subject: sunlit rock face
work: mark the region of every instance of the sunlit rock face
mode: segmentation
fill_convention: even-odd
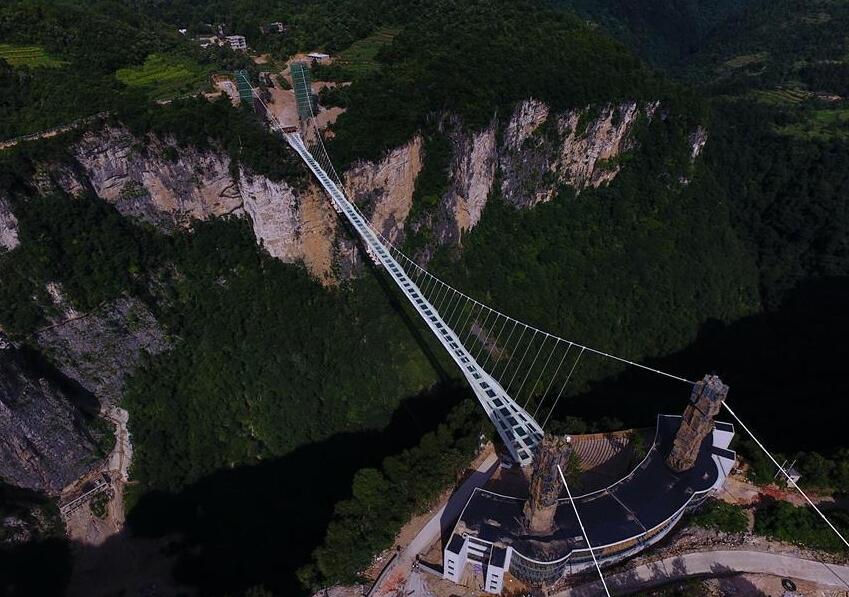
[[[424,264],[439,246],[463,247],[463,236],[478,225],[489,200],[496,192],[516,208],[525,209],[550,201],[566,188],[576,193],[608,184],[620,173],[623,158],[637,148],[634,131],[641,119],[652,120],[659,111],[659,102],[640,103],[632,101],[582,107],[554,113],[547,104],[533,98],[518,103],[507,120],[494,119],[481,130],[468,130],[460,119],[447,113],[439,117],[439,127],[452,146],[445,189],[434,208],[418,209],[413,204],[417,180],[428,158],[422,136],[416,133],[407,143],[389,150],[379,160],[355,162],[341,175],[346,192],[388,240],[400,245],[411,232],[427,231],[427,242],[418,247],[416,257]],[[328,286],[361,274],[364,267],[354,239],[345,230],[322,189],[313,182],[275,181],[241,167],[234,169],[226,152],[212,147],[204,150],[176,145],[175,140],[148,135],[143,141],[121,127],[107,127],[86,134],[74,147],[75,167],[63,167],[47,176],[66,192],[76,195],[88,190],[114,204],[119,211],[167,231],[191,226],[192,221],[227,215],[249,218],[257,241],[272,256],[288,263],[302,263],[318,281]],[[0,197],[0,246],[15,246],[17,236],[14,218]],[[707,131],[699,126],[690,136],[691,159],[698,159],[707,141]]]
[[[18,222],[12,211],[10,203],[4,196],[0,195],[0,252],[14,249],[19,245],[18,228]]]

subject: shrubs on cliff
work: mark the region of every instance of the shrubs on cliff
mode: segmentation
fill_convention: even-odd
[[[689,522],[693,525],[725,532],[730,533],[738,533],[745,532],[748,527],[748,520],[745,513],[741,507],[717,500],[712,500],[696,513],[690,517]]]
[[[759,509],[756,514],[754,530],[756,534],[764,535],[771,538],[812,548],[833,551],[845,551],[846,547],[837,536],[810,507],[797,507],[785,501],[774,501]],[[830,520],[845,536],[849,531],[849,513],[842,510],[833,510],[826,513]]]
[[[355,475],[352,486],[352,497],[337,504],[323,543],[315,552],[315,567],[307,567],[301,571],[301,578],[308,583],[325,584],[355,580],[358,573],[369,565],[374,555],[391,546],[395,536],[411,515],[427,508],[442,490],[451,486],[460,470],[467,465],[477,447],[482,418],[477,405],[470,400],[456,407],[436,430],[423,436],[418,446],[384,460],[380,469],[369,468],[361,470]]]
[[[284,454],[299,446],[344,431],[383,427],[400,400],[432,384],[436,378],[427,360],[372,278],[361,279],[349,287],[326,291],[303,270],[272,258],[257,246],[248,222],[242,220],[199,222],[192,234],[179,235],[174,241],[174,276],[165,282],[160,318],[180,340],[173,350],[151,359],[127,384],[126,399],[136,451],[133,475],[147,488],[177,489],[219,468]]]
[[[59,195],[35,196],[26,200],[19,198],[16,210],[21,244],[16,250],[0,254],[0,321],[5,329],[20,334],[29,332],[44,321],[46,305],[52,304],[45,285],[50,282],[59,282],[71,305],[83,311],[91,310],[103,301],[115,298],[126,292],[143,292],[146,284],[145,274],[160,260],[160,244],[155,236],[132,224],[118,213],[114,208],[98,198],[85,196],[74,199]]]

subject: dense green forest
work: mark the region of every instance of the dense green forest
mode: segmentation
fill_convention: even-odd
[[[546,10],[533,1],[504,1],[440,2],[438,10],[426,11],[416,17],[377,55],[384,67],[352,84],[345,113],[339,118],[329,150],[339,164],[377,157],[383,150],[403,143],[434,114],[448,112],[460,116],[467,127],[477,130],[496,116],[508,116],[515,101],[532,97],[548,102],[554,109],[626,99],[656,99],[674,92],[624,48],[567,13]]]
[[[702,163],[697,166],[688,185],[675,184],[677,173],[688,171],[686,140],[689,122],[675,116],[646,125],[638,134],[641,150],[628,162],[611,186],[585,190],[578,200],[568,188],[552,202],[519,212],[496,198],[487,208],[478,227],[464,237],[461,255],[445,249],[432,265],[451,283],[517,317],[592,346],[604,346],[614,353],[643,357],[670,353],[690,343],[705,320],[731,321],[758,310],[757,270],[745,246],[737,239],[726,201],[717,193],[715,179]],[[587,356],[576,374],[571,392],[582,390],[582,382],[610,374],[612,362]]]
[[[134,414],[133,433],[139,450],[134,475],[148,487],[162,487],[174,490],[220,467],[284,454],[299,446],[343,431],[383,427],[401,399],[412,395],[436,382],[435,372],[412,334],[385,299],[381,287],[371,276],[334,291],[324,290],[301,269],[282,264],[256,247],[248,223],[216,221],[197,226],[193,234],[177,238],[172,263],[179,275],[168,284],[162,319],[181,340],[175,349],[149,362],[133,379],[126,392],[126,404]]]

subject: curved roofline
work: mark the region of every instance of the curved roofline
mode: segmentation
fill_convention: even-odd
[[[659,431],[659,424],[661,417],[678,418],[684,418],[680,415],[669,415],[657,414],[656,421],[655,432],[651,448],[646,453],[643,459],[637,464],[633,468],[630,472],[606,487],[584,494],[573,496],[573,501],[578,499],[583,498],[607,491],[613,487],[624,481],[636,473],[639,468],[648,460],[652,450],[656,449]],[[564,498],[558,498],[557,502],[569,502],[569,497]]]
[[[516,548],[511,546],[513,550],[524,559],[533,563],[545,565],[552,565],[564,562],[578,553],[589,553],[590,549],[595,550],[605,549],[631,541],[636,540],[668,525],[681,516],[697,497],[702,497],[712,491],[714,487],[709,487],[702,490],[694,491],[684,503],[668,517],[650,528],[646,528],[641,532],[610,543],[581,548],[573,548],[565,555],[555,560],[544,561],[535,559],[526,555]],[[610,491],[611,489],[635,475],[651,455],[652,450],[658,450],[657,445],[661,418],[682,419],[682,415],[668,415],[658,414],[652,448],[648,450],[643,459],[627,474],[607,487],[571,498],[572,503],[580,499]],[[503,498],[523,502],[527,500],[513,496],[509,496],[478,487],[473,492],[463,509],[458,520],[462,519],[468,506],[476,492],[480,491]],[[480,542],[494,545],[494,543],[473,535],[466,533],[467,537],[472,538]],[[717,464],[717,468],[723,472],[716,459],[723,459],[727,457],[711,453],[711,458]],[[557,499],[558,506],[570,501],[569,497]],[[725,450],[731,453],[736,456],[736,452],[729,450]]]

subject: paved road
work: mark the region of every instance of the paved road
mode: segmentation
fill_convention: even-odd
[[[832,565],[802,558],[765,552],[743,551],[706,551],[670,558],[637,567],[631,570],[605,577],[612,594],[619,595],[695,576],[722,576],[735,573],[756,573],[809,581],[826,586],[849,589],[849,566]],[[604,594],[600,582],[596,581],[557,593],[554,597],[593,597]]]

